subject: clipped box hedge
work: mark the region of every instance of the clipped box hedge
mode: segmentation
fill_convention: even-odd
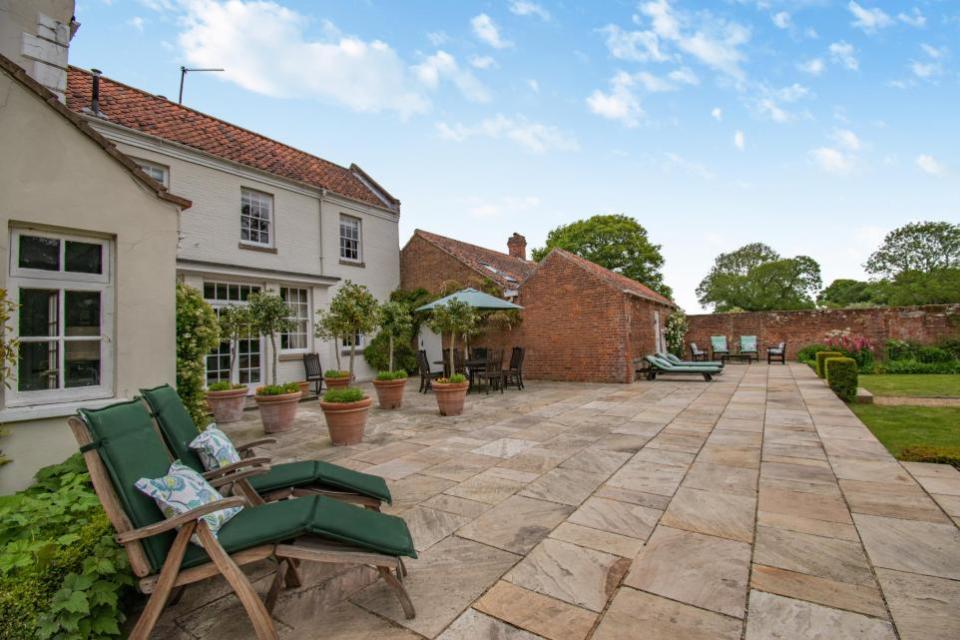
[[[856,360],[846,357],[831,357],[824,360],[824,364],[827,382],[831,389],[845,402],[852,402],[856,397],[858,386],[858,370]]]
[[[834,358],[843,357],[844,353],[833,351],[818,351],[816,354],[816,361],[815,370],[818,377],[825,378],[826,374],[824,363],[827,358]]]

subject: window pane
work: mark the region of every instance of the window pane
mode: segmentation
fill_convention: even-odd
[[[70,241],[66,241],[65,252],[65,269],[69,272],[100,274],[102,273],[102,245],[98,244]]]
[[[100,336],[101,300],[99,291],[65,291],[65,299],[66,325],[65,336]]]
[[[33,342],[20,344],[18,366],[18,390],[22,392],[56,389],[58,384],[57,376],[58,348],[58,342]]]
[[[20,337],[55,336],[59,335],[59,314],[58,310],[59,296],[57,290],[32,289],[20,289],[19,332]]]
[[[101,344],[99,340],[83,340],[65,342],[65,386],[69,388],[89,386],[96,386],[100,384]]]
[[[215,299],[215,285],[211,283],[204,283],[203,288],[203,295],[205,299]]]
[[[23,268],[38,269],[52,271],[60,271],[60,240],[43,237],[20,235],[19,266]]]

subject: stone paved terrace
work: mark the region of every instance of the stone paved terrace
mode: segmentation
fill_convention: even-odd
[[[276,458],[321,457],[388,477],[396,503],[389,511],[405,517],[421,557],[408,563],[407,586],[419,615],[407,622],[394,598],[369,570],[311,566],[305,570],[305,587],[283,594],[275,612],[282,639],[470,640],[759,639],[775,638],[874,639],[960,638],[960,472],[949,466],[896,462],[846,407],[804,365],[732,365],[714,382],[666,379],[627,386],[530,382],[525,392],[471,396],[463,417],[439,418],[432,395],[420,396],[412,380],[404,409],[393,412],[374,411],[362,446],[331,448],[317,403],[303,403],[298,426],[272,450]],[[253,635],[238,602],[214,582],[189,589],[180,603],[165,612],[156,637],[236,640]],[[232,430],[239,440],[261,435],[256,413]],[[265,591],[271,566],[253,567],[258,588]]]

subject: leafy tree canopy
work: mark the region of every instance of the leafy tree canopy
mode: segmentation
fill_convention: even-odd
[[[664,262],[660,246],[650,242],[646,229],[633,218],[622,214],[609,215],[598,215],[555,228],[548,233],[545,247],[533,249],[532,255],[534,260],[541,261],[553,248],[561,248],[606,268],[638,281],[668,297],[673,293],[663,280],[662,269]]]
[[[819,305],[828,308],[842,308],[854,306],[881,305],[885,304],[885,288],[882,283],[861,281],[850,279],[836,279],[820,293],[817,299]]]
[[[960,302],[960,267],[939,269],[926,273],[919,271],[903,271],[892,282],[884,283],[886,298],[886,303],[892,306],[901,306],[955,303]]]
[[[960,224],[928,221],[908,224],[891,231],[885,238],[881,246],[869,258],[865,266],[868,273],[878,276],[892,279],[905,272],[912,271],[924,273],[930,273],[939,269],[960,268]]]
[[[761,243],[753,243],[717,257],[709,274],[702,280],[697,289],[698,300],[704,305],[712,305],[717,312],[738,310],[753,311],[802,309],[814,307],[814,297],[822,285],[819,264],[809,256],[799,256],[792,258],[783,258],[769,246]]]

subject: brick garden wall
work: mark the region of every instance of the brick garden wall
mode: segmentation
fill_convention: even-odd
[[[925,344],[935,344],[947,338],[960,338],[960,304],[884,308],[706,314],[688,316],[689,328],[686,339],[688,344],[693,341],[702,349],[708,349],[711,335],[726,335],[734,351],[740,335],[757,335],[762,355],[767,347],[783,341],[787,341],[788,357],[793,358],[797,350],[807,345],[824,341],[827,332],[834,330],[849,330],[852,334],[865,336],[879,346],[889,339],[909,340]]]

